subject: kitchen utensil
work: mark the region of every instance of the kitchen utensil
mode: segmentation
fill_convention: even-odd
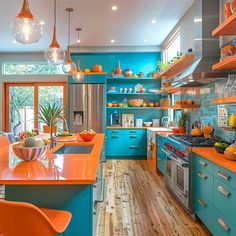
[[[173,135],[174,134],[180,133],[180,132],[179,128],[172,128]]]
[[[143,101],[143,99],[132,99],[128,101],[130,106],[135,107],[140,107],[142,105]]]
[[[126,69],[125,72],[125,77],[132,77],[132,70],[130,69]]]
[[[33,161],[38,159],[46,155],[47,145],[39,147],[25,147],[21,145],[23,144],[17,143],[15,144],[13,144],[12,147],[13,151],[18,158],[25,161]]]
[[[152,124],[152,122],[144,122],[144,124],[146,127],[150,127]]]
[[[142,127],[143,125],[143,119],[136,119],[136,127]]]
[[[160,119],[152,119],[153,126],[155,127],[159,127],[160,125]]]
[[[225,5],[224,13],[225,17],[226,18],[230,17],[232,14],[231,7],[231,3],[230,2],[226,2]]]
[[[205,138],[209,138],[213,135],[214,131],[214,129],[212,126],[211,127],[209,123],[208,126],[204,126],[203,129],[203,133]]]
[[[232,0],[231,3],[231,12],[234,13],[236,12],[236,0]]]
[[[115,72],[117,75],[121,75],[122,74],[122,70],[120,66],[120,61],[118,62],[118,66],[119,67],[115,68]]]

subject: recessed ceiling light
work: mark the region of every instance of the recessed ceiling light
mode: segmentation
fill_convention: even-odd
[[[45,25],[45,22],[44,21],[40,21],[41,26],[42,25]]]
[[[114,43],[115,43],[115,40],[113,39],[109,42]]]
[[[146,42],[149,40],[145,39],[142,41]]]
[[[115,11],[117,11],[118,7],[114,5],[113,7],[112,5],[112,10]]]
[[[154,19],[150,22],[153,24],[157,23],[156,22],[156,20]]]
[[[13,40],[12,43],[15,44],[18,42],[15,40]]]
[[[77,39],[77,43],[80,43],[82,41],[78,40]]]

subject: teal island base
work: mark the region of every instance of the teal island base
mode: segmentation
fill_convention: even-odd
[[[5,191],[5,196],[6,200],[13,201],[18,201],[31,203],[37,206],[42,208],[46,208],[64,210],[70,211],[72,214],[72,218],[70,223],[64,235],[67,236],[93,236],[93,216],[94,212],[93,205],[93,185],[7,185]]]

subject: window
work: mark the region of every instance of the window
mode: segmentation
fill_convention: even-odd
[[[61,65],[55,66],[57,65],[52,65],[45,63],[13,63],[5,62],[3,65],[3,74],[6,75],[47,75],[64,74],[64,72],[62,71],[62,67]]]
[[[180,46],[180,29],[178,28],[173,34],[168,41],[164,44],[163,49],[163,60],[166,64],[168,62],[172,59],[177,56],[177,53],[181,51]]]
[[[38,109],[39,105],[45,105],[55,103],[66,107],[67,103],[67,83],[6,83],[5,86],[5,99],[6,103],[5,112],[5,130],[12,133],[16,135],[23,131],[30,131],[34,129],[37,129],[42,132],[43,130],[43,123],[37,121]],[[59,125],[59,130],[63,127],[61,122]]]

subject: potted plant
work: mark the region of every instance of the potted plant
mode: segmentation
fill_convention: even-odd
[[[56,116],[64,116],[64,110],[62,106],[55,103],[51,104],[53,105],[49,104],[48,104],[44,106],[39,106],[38,119],[40,121],[44,123],[43,129],[44,133],[50,133],[50,123],[52,118]],[[53,123],[52,129],[53,133],[55,133],[57,132],[57,128],[56,123],[59,121],[55,120]]]
[[[179,133],[183,133],[183,135],[186,131],[187,116],[187,114],[186,113],[182,113],[181,117],[179,119],[178,123],[179,129]]]

